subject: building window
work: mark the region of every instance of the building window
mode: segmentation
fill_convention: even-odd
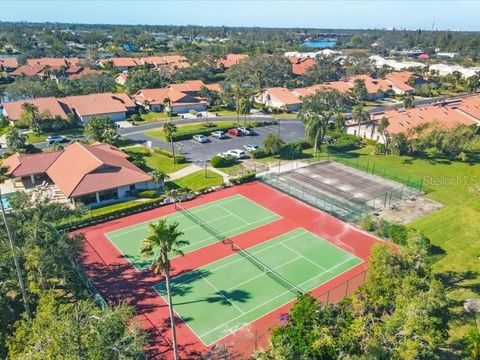
[[[134,191],[136,189],[135,184],[133,184],[129,186],[129,190],[132,191]]]
[[[80,202],[83,204],[89,206],[87,205],[95,204],[96,202],[96,194],[94,193],[90,194],[89,194],[81,196],[76,198],[76,201]]]
[[[113,190],[109,190],[98,192],[100,201],[114,200],[118,199],[118,190],[116,189],[111,189]]]

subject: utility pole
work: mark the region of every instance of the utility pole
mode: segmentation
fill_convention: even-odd
[[[4,206],[3,202],[1,198],[1,190],[0,193],[0,206],[4,223],[11,248],[18,279],[24,303],[25,308],[27,315],[30,320],[32,319],[32,314],[30,310],[29,304],[22,273],[21,269],[16,253],[13,237],[10,230],[7,220]]]

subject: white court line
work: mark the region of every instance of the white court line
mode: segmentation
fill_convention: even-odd
[[[235,217],[245,223],[248,224],[248,221],[247,221],[241,217],[232,212],[220,205],[218,205],[218,207]]]
[[[290,292],[290,290],[288,290],[284,292],[255,307],[249,310],[243,314],[238,316],[219,326],[206,332],[201,335],[199,335],[199,337],[203,337],[220,328],[228,324],[257,309],[265,305]],[[354,259],[354,257],[352,257],[336,265],[328,270],[318,274],[311,278],[305,281],[298,285],[298,287],[300,287],[326,273],[341,265],[342,265],[348,261]],[[326,280],[329,281],[333,279],[334,278]],[[263,314],[262,317],[264,316]]]
[[[265,273],[261,273],[261,274],[255,276],[232,287],[224,291],[226,291],[227,292],[239,287],[240,286],[248,283],[249,282],[254,280],[265,275]],[[284,263],[281,265],[271,268],[271,269],[275,271],[280,268],[284,266],[297,260],[302,258],[302,256],[297,256],[289,261]]]
[[[183,216],[181,213],[176,212],[168,214],[152,219],[148,220],[129,226],[114,230],[105,234],[108,238],[113,237],[124,234],[129,232],[122,232],[123,229],[133,229],[131,230],[142,228],[144,224],[151,223],[159,219],[168,217],[170,219]],[[216,202],[228,203],[237,201],[245,197],[238,194],[235,195],[214,201],[215,202],[204,204],[198,205],[188,210],[193,213],[200,212],[211,208],[217,206]],[[114,233],[120,232],[120,234],[116,234]],[[114,234],[108,235],[112,233]]]
[[[221,291],[217,288],[208,280],[204,277],[202,276],[200,277],[215,290],[216,290],[216,292],[220,294],[231,304],[236,308],[243,314],[245,314],[245,312],[239,307],[235,304],[225,295],[224,295],[222,291]]]
[[[280,242],[254,252],[251,252],[252,255],[258,254],[262,252],[282,244],[284,242],[288,241],[297,237],[303,234],[303,233],[296,235]],[[245,258],[240,255],[238,259],[235,260],[219,266],[208,271],[213,272],[229,266],[240,261],[245,260]],[[188,272],[183,274],[182,274],[172,278],[172,280],[180,278],[190,273]],[[217,260],[208,264],[209,265],[216,264],[214,263],[219,262],[225,260],[225,258],[224,258]],[[284,234],[280,236],[282,236],[298,230],[299,229],[295,229],[287,233]],[[186,282],[186,281],[181,281],[183,282],[176,282],[176,284],[182,284]],[[237,255],[238,254],[233,254],[228,257],[233,257]],[[273,238],[269,241],[274,240]],[[192,279],[188,279],[190,280],[186,280],[189,281]]]
[[[311,263],[322,270],[326,270],[325,268],[308,258],[284,244],[282,244],[282,246],[296,254],[303,258],[307,261]]]

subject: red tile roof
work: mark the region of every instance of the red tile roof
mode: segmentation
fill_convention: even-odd
[[[207,84],[204,86],[213,91],[219,92],[222,92],[223,90],[220,84],[218,83],[214,83],[210,84]]]
[[[460,111],[471,116],[480,121],[480,95],[475,95],[477,96],[470,96],[462,99],[460,103],[457,106],[458,111]]]
[[[477,122],[474,118],[459,111],[459,103],[454,104],[440,105],[429,105],[424,107],[414,108],[402,111],[392,110],[374,114],[372,119],[378,120],[385,116],[389,119],[390,126],[386,129],[390,134],[402,133],[406,133],[411,129],[427,123],[433,123],[442,128],[452,128],[460,124],[469,125],[480,124],[480,118]]]
[[[184,93],[171,88],[158,88],[156,89],[144,89],[140,90],[134,95],[134,99],[139,103],[144,104],[146,99],[151,105],[163,105],[163,99],[168,98],[171,102],[172,106],[180,105],[205,103],[205,101],[196,97],[191,96]]]
[[[15,69],[19,66],[18,61],[17,59],[12,57],[13,58],[0,58],[0,67],[2,67],[10,69]]]
[[[116,148],[115,152],[112,146],[107,150],[104,144],[96,145],[87,145],[79,143],[74,143],[67,147],[47,171],[48,175],[61,191],[68,197],[75,197],[99,191],[116,188],[121,186],[150,181],[151,177],[140,169],[128,161],[124,155],[118,155],[122,152]]]
[[[273,87],[271,88],[267,88],[263,91],[269,94],[271,99],[275,98],[275,99],[284,104],[288,105],[292,105],[301,104],[302,102],[296,95],[286,88],[278,87]]]
[[[305,58],[289,57],[289,60],[292,65],[292,71],[294,75],[304,75],[307,71],[308,69],[317,64],[316,60],[311,58]]]
[[[385,80],[390,83],[394,86],[403,91],[410,91],[414,90],[414,88],[407,84],[408,80],[415,74],[412,72],[407,71],[403,71],[401,72],[392,72],[385,75]]]
[[[193,92],[195,93],[200,91],[206,85],[200,80],[190,80],[182,83],[174,84],[170,84],[169,86],[170,88],[180,92]]]
[[[45,98],[41,98],[26,100],[4,103],[4,112],[7,117],[12,121],[17,121],[21,116],[23,112],[22,104],[28,103],[35,105],[38,109],[39,113],[43,113],[47,112],[53,117],[57,116],[63,119],[68,119],[68,109],[63,106],[56,98],[50,97]]]
[[[44,66],[42,67],[48,66],[52,68],[61,68],[59,67],[66,66],[77,65],[80,63],[80,59],[76,58],[36,58],[34,59],[27,59],[27,65],[34,66]]]
[[[223,66],[224,68],[228,68],[232,66],[236,65],[248,58],[248,55],[244,54],[227,54],[225,57],[217,60],[217,66]]]
[[[72,96],[60,99],[60,101],[76,112],[80,116],[87,116],[100,115],[114,113],[125,112],[131,108],[135,107],[135,105],[131,99],[125,94],[101,93],[96,94],[84,95],[76,96]]]
[[[22,76],[20,75],[30,76],[41,75],[42,71],[43,73],[44,66],[38,65],[34,65],[32,66],[28,65],[24,65],[15,69],[11,74],[13,76]]]
[[[1,166],[8,169],[7,173],[16,177],[19,177],[45,173],[51,165],[58,157],[61,153],[61,151],[55,151],[53,152],[48,152],[33,154],[21,154],[17,153],[10,156],[2,162]]]

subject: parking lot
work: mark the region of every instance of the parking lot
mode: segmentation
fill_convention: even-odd
[[[225,152],[232,149],[243,149],[243,145],[249,144],[253,144],[261,147],[264,138],[270,133],[279,134],[279,125],[272,125],[268,126],[254,128],[256,134],[251,136],[244,136],[236,137],[228,135],[226,139],[219,139],[209,136],[209,142],[205,143],[198,143],[193,140],[188,140],[180,141],[175,144],[177,150],[193,161],[204,160],[209,160],[214,156],[219,153]],[[280,136],[287,142],[295,141],[304,139],[304,126],[298,121],[285,121],[280,126]],[[171,148],[169,143],[153,138],[143,133],[124,134],[124,136],[139,142],[151,141],[152,145],[167,149]]]

